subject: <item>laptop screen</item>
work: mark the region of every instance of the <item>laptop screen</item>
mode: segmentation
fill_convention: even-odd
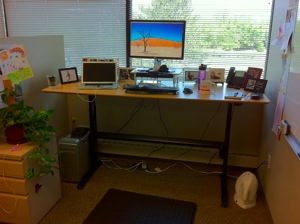
[[[82,69],[82,83],[89,84],[107,84],[116,83],[117,81],[117,63],[114,61],[86,61],[88,62],[83,62]]]

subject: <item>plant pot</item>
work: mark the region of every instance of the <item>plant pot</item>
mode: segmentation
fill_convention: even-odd
[[[26,138],[25,137],[24,130],[22,124],[18,124],[10,126],[9,126],[5,128],[6,143],[7,142],[9,144],[19,144],[27,142]]]

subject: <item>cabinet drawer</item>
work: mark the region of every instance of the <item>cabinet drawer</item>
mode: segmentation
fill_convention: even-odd
[[[5,177],[0,177],[0,192],[5,193],[15,194],[20,195],[26,195],[28,194],[27,187],[27,181],[24,179],[20,179]]]
[[[28,200],[28,196],[22,196],[0,193],[1,208],[0,211],[0,222],[4,222],[18,224],[27,224],[31,223],[31,219],[29,211]]]
[[[0,170],[2,174],[4,174],[3,176],[9,177],[22,178],[23,180],[26,169],[23,161],[4,160],[0,160]]]

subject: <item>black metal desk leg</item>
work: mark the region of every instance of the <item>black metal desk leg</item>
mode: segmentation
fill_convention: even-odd
[[[96,96],[92,95],[88,95],[89,103],[89,122],[90,126],[89,145],[90,165],[90,167],[86,174],[83,177],[78,184],[77,188],[79,189],[83,189],[85,185],[93,174],[97,170],[101,163],[98,159],[97,152],[97,121],[96,116],[97,118],[96,111]]]
[[[230,137],[231,130],[232,110],[232,103],[228,103],[227,112],[226,125],[225,132],[225,136],[224,143],[221,154],[223,159],[222,169],[221,180],[221,191],[222,203],[222,207],[227,207],[228,205],[228,201],[227,182],[227,178],[228,158],[229,149]]]

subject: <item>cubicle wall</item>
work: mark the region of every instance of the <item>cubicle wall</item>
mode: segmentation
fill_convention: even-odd
[[[0,38],[0,44],[20,44],[24,47],[33,71],[34,75],[33,77],[22,82],[21,83],[25,102],[30,105],[36,108],[54,109],[55,113],[51,120],[52,123],[57,131],[57,135],[60,136],[68,132],[67,114],[67,103],[66,96],[62,95],[48,94],[42,93],[41,89],[48,86],[46,76],[50,74],[55,74],[58,78],[58,68],[62,68],[65,66],[64,51],[64,43],[63,36],[34,36],[32,37],[20,37]]]

